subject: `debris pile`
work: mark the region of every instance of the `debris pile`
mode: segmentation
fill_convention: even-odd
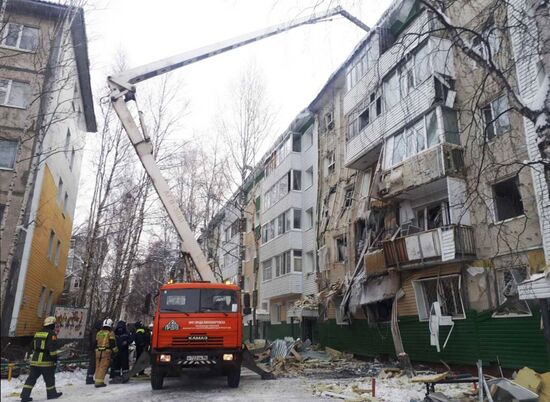
[[[527,367],[522,368],[524,369],[519,370],[514,377],[513,382],[539,395],[539,402],[550,402],[550,372],[545,373],[541,374],[537,373],[533,370]]]

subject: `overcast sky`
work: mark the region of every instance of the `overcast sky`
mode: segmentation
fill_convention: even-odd
[[[269,26],[311,14],[316,3],[316,11],[326,10],[335,1],[308,0],[88,0],[86,17],[93,87],[96,95],[104,86],[106,76],[111,73],[117,51],[123,51],[127,58],[129,66],[133,67]],[[295,116],[312,101],[332,72],[342,63],[366,32],[338,15],[332,21],[302,27],[183,68],[178,71],[175,78],[183,83],[181,97],[189,102],[188,113],[185,118],[180,138],[209,138],[212,134],[212,123],[219,111],[217,107],[227,95],[230,86],[249,63],[254,62],[264,74],[270,101],[277,113],[277,122],[270,137],[264,142],[268,146],[286,128]],[[391,0],[345,0],[340,3],[354,15],[370,26],[374,25]],[[83,173],[82,177],[77,220],[82,221],[83,206],[87,203],[86,196],[90,177]],[[92,151],[94,143],[94,134],[89,134],[86,149]],[[91,152],[87,152],[83,172],[86,172]]]

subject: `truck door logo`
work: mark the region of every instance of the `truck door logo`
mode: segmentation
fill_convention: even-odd
[[[172,331],[179,330],[179,325],[173,320],[172,320],[166,324],[163,329],[166,331]]]

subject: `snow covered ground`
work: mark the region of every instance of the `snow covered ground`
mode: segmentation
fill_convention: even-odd
[[[56,374],[56,387],[64,394],[59,400],[72,401],[100,401],[121,402],[125,400],[133,402],[140,401],[221,401],[225,402],[238,401],[311,401],[328,400],[337,401],[336,399],[322,398],[317,390],[324,385],[334,384],[342,389],[364,382],[366,387],[370,385],[370,380],[354,378],[339,380],[307,378],[303,377],[262,381],[259,376],[244,370],[240,387],[236,389],[228,388],[224,377],[214,378],[193,378],[189,380],[174,378],[166,378],[164,390],[152,391],[148,379],[132,379],[128,384],[114,384],[104,388],[97,389],[92,385],[85,385],[85,371],[78,370],[74,372],[62,372]],[[424,394],[424,387],[420,384],[410,384],[406,378],[389,378],[377,381],[376,387],[378,400],[388,402],[408,402],[412,400],[422,401]],[[19,401],[19,394],[27,376],[21,376],[10,381],[1,379],[1,401]],[[436,389],[451,396],[460,394],[464,390],[471,389],[471,385],[453,386],[440,385]],[[33,401],[46,401],[46,396],[44,381],[40,378],[32,393]]]

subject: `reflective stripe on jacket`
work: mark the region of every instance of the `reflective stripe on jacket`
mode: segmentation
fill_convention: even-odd
[[[55,331],[53,330],[44,330],[35,333],[33,340],[33,353],[31,359],[31,366],[46,367],[54,366],[60,351],[59,348],[59,343]]]
[[[98,331],[96,335],[96,349],[100,351],[107,350],[107,349],[112,350],[116,353],[119,351],[116,345],[116,341],[115,337],[114,332],[103,329]]]

